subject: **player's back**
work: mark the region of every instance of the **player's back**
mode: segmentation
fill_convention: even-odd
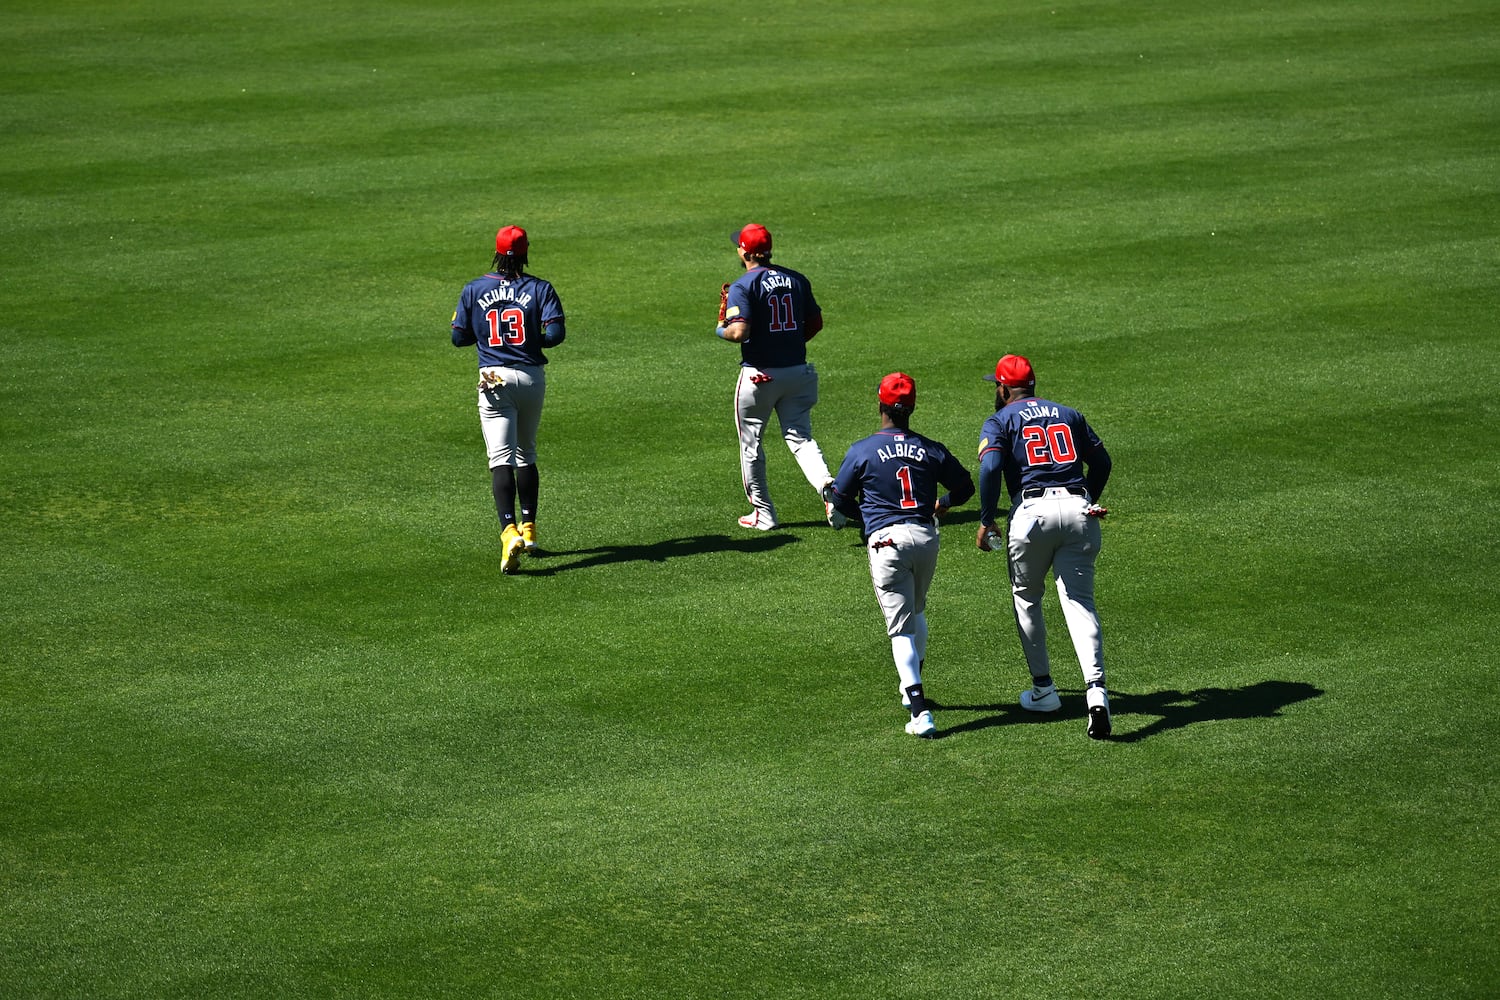
[[[850,485],[860,491],[860,510],[867,534],[890,524],[908,521],[931,521],[946,469],[953,469],[952,458],[945,446],[916,432],[897,428],[886,428],[854,444],[836,481],[837,492],[845,494],[845,469],[849,470]]]
[[[1001,449],[1008,485],[1012,488],[1081,486],[1084,481],[1084,462],[1101,444],[1080,411],[1051,400],[1030,397],[1009,403],[986,421],[982,436],[980,455],[993,448]]]
[[[750,269],[732,284],[727,301],[727,322],[744,319],[749,323],[749,335],[742,345],[742,363],[761,368],[788,367],[805,363],[807,333],[811,320],[820,313],[808,279],[800,272],[777,265],[767,265]]]
[[[555,291],[549,282],[528,274],[512,277],[488,273],[469,282],[462,291],[453,326],[464,329],[476,338],[480,366],[544,365],[548,362],[542,352],[545,323],[561,318],[562,310]]]

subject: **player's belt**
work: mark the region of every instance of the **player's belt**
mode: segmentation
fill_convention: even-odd
[[[1087,497],[1087,492],[1083,487],[1072,486],[1068,487],[1031,487],[1023,489],[1020,495],[1022,499],[1033,499],[1050,496],[1072,495],[1082,497]]]

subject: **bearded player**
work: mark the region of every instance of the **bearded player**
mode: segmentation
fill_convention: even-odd
[[[832,484],[824,490],[829,523],[838,529],[857,516],[862,517],[872,583],[886,622],[903,701],[911,713],[905,732],[919,737],[934,738],[937,732],[930,707],[924,696],[922,676],[928,636],[925,608],[939,553],[939,536],[934,516],[968,500],[976,490],[971,474],[942,444],[910,430],[909,424],[917,396],[911,376],[898,372],[885,376],[878,388],[880,427],[876,433],[851,445]],[[939,484],[951,491],[939,499]]]
[[[451,338],[455,348],[476,344],[479,368],[478,407],[491,473],[493,496],[502,531],[502,573],[516,573],[521,553],[536,551],[536,519],[539,489],[536,442],[545,393],[545,357],[541,350],[562,344],[566,335],[562,304],[551,283],[526,273],[530,240],[522,228],[508,225],[497,231],[492,271],[469,282],[462,290],[452,322]],[[515,510],[519,498],[519,524]]]
[[[1036,395],[1036,378],[1030,361],[1021,355],[1004,355],[986,380],[996,383],[995,412],[982,425],[980,445],[980,522],[975,545],[988,552],[1001,536],[997,520],[1002,489],[1012,504],[1004,536],[1016,623],[1033,686],[1018,699],[1025,710],[1047,713],[1059,711],[1061,703],[1051,672],[1042,607],[1046,575],[1053,574],[1059,601],[1086,684],[1087,736],[1100,740],[1111,737],[1112,722],[1106,685],[1101,630],[1095,603],[1095,565],[1102,542],[1100,520],[1109,512],[1098,503],[1112,471],[1112,460],[1098,435],[1078,410]]]

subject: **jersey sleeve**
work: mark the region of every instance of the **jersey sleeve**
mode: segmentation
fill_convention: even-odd
[[[554,287],[549,283],[545,283],[545,287],[542,295],[540,319],[543,326],[564,320],[564,310],[559,297]]]
[[[1004,491],[1004,457],[1006,445],[1001,439],[1002,430],[998,419],[993,416],[986,420],[982,428],[978,450],[979,472],[978,490],[979,500],[979,517],[982,524],[993,524],[998,514],[1000,500]]]
[[[948,490],[951,505],[956,506],[966,502],[975,494],[975,485],[971,474],[965,465],[944,447],[943,460],[938,471],[939,483]]]
[[[833,497],[831,501],[837,509],[847,517],[857,517],[859,513],[858,503],[863,475],[858,446],[851,448],[843,460],[833,482]]]
[[[748,322],[751,315],[750,290],[750,283],[747,277],[743,276],[732,284],[728,292],[726,303],[725,325],[737,322]]]
[[[477,342],[477,336],[470,326],[470,311],[468,307],[468,291],[467,286],[460,295],[451,322],[451,341],[455,347],[471,346]]]

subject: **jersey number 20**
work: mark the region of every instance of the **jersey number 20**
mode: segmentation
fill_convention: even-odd
[[[1078,457],[1069,425],[1062,423],[1045,425],[1027,425],[1022,428],[1021,435],[1024,441],[1029,466],[1052,464],[1066,465],[1076,461]]]
[[[502,311],[491,309],[484,315],[489,327],[489,345],[496,348],[505,344],[520,345],[525,342],[524,312],[519,309],[512,308]]]

